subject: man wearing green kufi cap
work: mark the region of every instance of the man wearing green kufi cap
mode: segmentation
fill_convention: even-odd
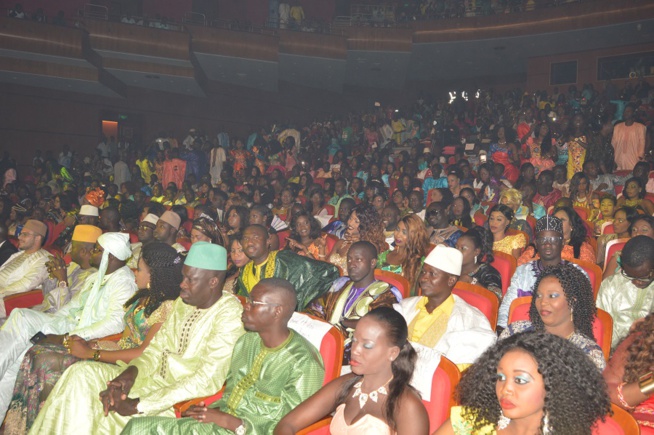
[[[53,390],[31,429],[30,433],[119,433],[134,414],[154,416],[174,416],[173,404],[194,398],[211,395],[223,387],[235,343],[244,332],[242,320],[242,305],[235,296],[222,292],[226,274],[227,252],[222,246],[203,242],[193,244],[184,263],[180,297],[174,302],[173,311],[140,357],[133,359],[129,365],[119,362],[117,366],[95,362],[80,362],[68,369]]]

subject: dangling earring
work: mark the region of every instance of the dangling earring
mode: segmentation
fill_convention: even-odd
[[[151,289],[151,285],[149,281],[146,286],[146,289],[149,290]]]
[[[511,421],[511,419],[505,416],[501,410],[500,413],[500,418],[499,418],[497,426],[499,430],[502,430],[507,428]]]
[[[477,258],[475,255],[474,260],[474,264],[477,264]]]
[[[547,435],[551,433],[551,429],[549,425],[549,420],[548,415],[546,412],[543,419],[543,435]]]
[[[574,322],[573,311],[574,311],[571,307],[571,322]]]

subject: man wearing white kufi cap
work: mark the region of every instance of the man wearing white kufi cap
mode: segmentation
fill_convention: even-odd
[[[409,327],[409,341],[436,350],[463,369],[475,361],[479,355],[495,342],[496,337],[485,315],[476,308],[471,306],[458,296],[452,294],[452,290],[456,284],[461,273],[462,255],[459,250],[438,244],[425,259],[419,282],[423,296],[404,299],[401,303],[395,304],[394,308],[404,316]]]
[[[127,264],[133,270],[137,269],[142,247],[155,240],[154,233],[159,217],[149,212],[141,222],[138,228],[137,233],[139,241],[131,245],[132,251],[132,255]]]
[[[14,309],[6,322],[0,329],[0,405],[0,421],[4,419],[11,397],[18,370],[24,354],[31,346],[30,339],[62,346],[69,334],[79,336],[87,341],[122,332],[124,328],[123,316],[124,312],[123,305],[137,290],[134,274],[126,265],[126,261],[131,255],[128,235],[121,233],[106,233],[98,237],[91,259],[91,264],[98,268],[98,272],[89,276],[78,294],[67,304],[54,314],[44,313],[29,309]],[[40,332],[46,336],[39,338],[34,336]]]

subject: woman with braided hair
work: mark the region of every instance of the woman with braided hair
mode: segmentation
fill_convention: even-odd
[[[459,281],[467,282],[472,284],[479,285],[491,291],[501,300],[502,298],[502,279],[500,273],[490,263],[494,262],[493,249],[493,237],[490,231],[482,227],[475,227],[463,234],[458,240],[455,247],[463,254],[462,269]]]
[[[654,313],[650,313],[647,317],[633,324],[631,333],[617,346],[603,374],[608,385],[610,398],[615,404],[630,412],[635,417],[639,424],[643,435],[649,435],[654,434],[654,380],[651,375],[654,368]]]
[[[530,321],[517,321],[509,324],[500,336],[501,339],[526,331],[544,331],[566,339],[581,349],[595,364],[601,372],[606,366],[602,350],[595,341],[593,333],[593,323],[597,311],[590,282],[583,272],[572,264],[568,263],[545,268],[537,280],[534,286],[535,291],[532,299],[529,313]]]
[[[589,435],[597,422],[611,412],[611,405],[602,376],[589,359],[571,342],[555,335],[543,332],[527,332],[499,341],[479,357],[476,362],[465,371],[457,388],[459,406],[452,407],[449,418],[433,435],[500,435],[512,433],[571,435]]]
[[[28,351],[21,364],[6,420],[5,434],[26,434],[35,420],[42,405],[65,370],[74,363],[81,360],[92,360],[115,364],[118,360],[127,363],[142,353],[168,316],[172,308],[173,302],[179,295],[182,278],[181,272],[184,260],[171,246],[161,242],[153,242],[143,246],[136,273],[136,283],[139,290],[124,304],[126,312],[124,318],[127,327],[118,342],[108,341],[87,342],[79,336],[71,336],[68,341],[67,353],[60,351],[58,347],[48,344],[36,344]]]

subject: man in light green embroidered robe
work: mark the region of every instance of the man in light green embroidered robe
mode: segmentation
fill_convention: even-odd
[[[348,277],[337,278],[327,293],[315,299],[307,306],[306,313],[313,315],[330,323],[337,327],[345,337],[344,365],[349,365],[350,347],[350,340],[358,320],[374,308],[384,306],[391,307],[402,300],[402,296],[399,290],[386,282],[375,280],[374,271],[377,264],[377,249],[369,242],[361,241],[353,244],[348,251],[347,258]]]
[[[226,252],[222,246],[197,241],[192,247],[184,264],[180,296],[174,303],[172,312],[141,356],[135,359],[128,365],[119,362],[118,366],[94,362],[79,362],[66,371],[49,396],[30,431],[34,434],[50,433],[73,434],[117,434],[135,414],[174,416],[173,405],[178,402],[212,394],[221,388],[226,377],[235,343],[244,332],[241,319],[242,307],[237,298],[221,291],[225,280]]]
[[[287,326],[296,304],[295,291],[288,281],[275,278],[262,280],[255,286],[245,307],[243,321],[248,332],[236,343],[224,394],[219,401],[207,407],[203,402],[191,408],[183,415],[190,418],[145,417],[132,419],[125,428],[123,434],[218,434],[245,433],[249,435],[270,435],[280,419],[321,387],[325,375],[322,360],[316,348],[298,333]]]

